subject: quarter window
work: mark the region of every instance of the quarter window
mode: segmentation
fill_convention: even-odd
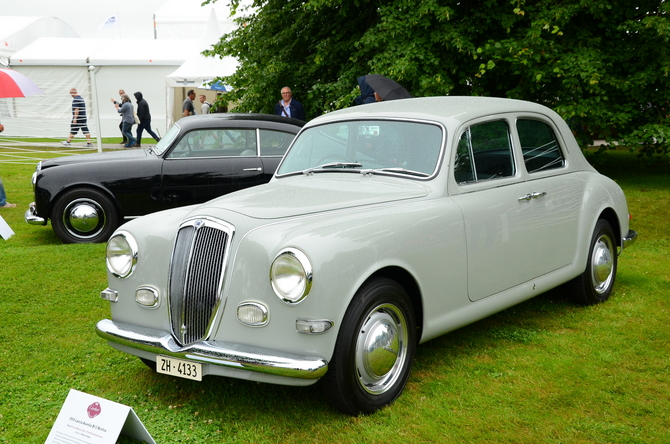
[[[563,167],[565,163],[560,147],[553,131],[546,123],[537,120],[519,119],[516,124],[519,137],[521,144],[525,166],[528,173],[533,173],[551,169]]]
[[[272,130],[260,129],[260,134],[261,156],[283,156],[291,143],[295,136],[294,134]]]
[[[456,181],[462,183],[513,176],[516,172],[511,142],[509,127],[506,121],[500,120],[474,125],[468,128],[461,134],[457,148],[454,172]]]

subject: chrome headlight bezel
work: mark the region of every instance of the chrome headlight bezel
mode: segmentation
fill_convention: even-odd
[[[138,259],[138,245],[134,237],[128,231],[118,231],[111,237],[107,243],[106,252],[106,262],[107,268],[112,275],[120,279],[124,279],[128,277],[132,274],[136,267]]]
[[[306,254],[302,251],[296,248],[289,247],[281,250],[275,257],[270,268],[270,279],[273,290],[279,299],[284,303],[288,305],[295,305],[301,303],[309,294],[312,286],[313,272],[312,266]]]

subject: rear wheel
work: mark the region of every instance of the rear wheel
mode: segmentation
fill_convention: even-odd
[[[119,224],[119,217],[115,206],[111,199],[101,191],[88,188],[81,188],[68,191],[58,198],[53,207],[51,220],[53,229],[57,236],[65,243],[97,243],[107,241]]]
[[[417,343],[415,318],[408,295],[400,285],[390,279],[380,278],[369,282],[360,289],[347,310],[342,323],[333,356],[329,364],[329,369],[322,381],[328,399],[335,408],[347,414],[354,415],[371,413],[393,402],[402,392],[409,377]]]
[[[617,250],[614,232],[607,220],[601,219],[597,223],[592,236],[589,251],[586,270],[571,282],[572,295],[575,302],[585,305],[592,305],[606,301],[609,297],[615,281],[617,269]]]

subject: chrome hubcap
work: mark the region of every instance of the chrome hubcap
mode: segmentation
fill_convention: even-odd
[[[104,211],[96,203],[86,199],[77,199],[69,204],[65,209],[63,213],[63,221],[69,232],[74,235],[80,237],[89,237],[98,233],[104,223]]]
[[[612,241],[608,236],[602,236],[597,241],[594,247],[591,260],[592,268],[592,284],[595,291],[601,294],[607,291],[610,285],[613,276],[614,260],[613,256],[614,252]]]
[[[358,334],[356,346],[356,369],[359,382],[366,391],[373,394],[382,394],[392,387],[400,375],[406,360],[408,335],[406,321],[401,311],[393,305],[385,304],[377,307],[369,313]]]

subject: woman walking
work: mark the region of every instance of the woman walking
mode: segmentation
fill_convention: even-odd
[[[135,123],[134,118],[134,109],[129,97],[127,94],[122,94],[121,97],[122,102],[120,104],[115,101],[113,102],[117,110],[117,112],[121,114],[122,118],[122,132],[127,139],[127,144],[123,146],[127,148],[133,147],[135,143],[135,139],[133,137],[131,132],[132,126]]]

